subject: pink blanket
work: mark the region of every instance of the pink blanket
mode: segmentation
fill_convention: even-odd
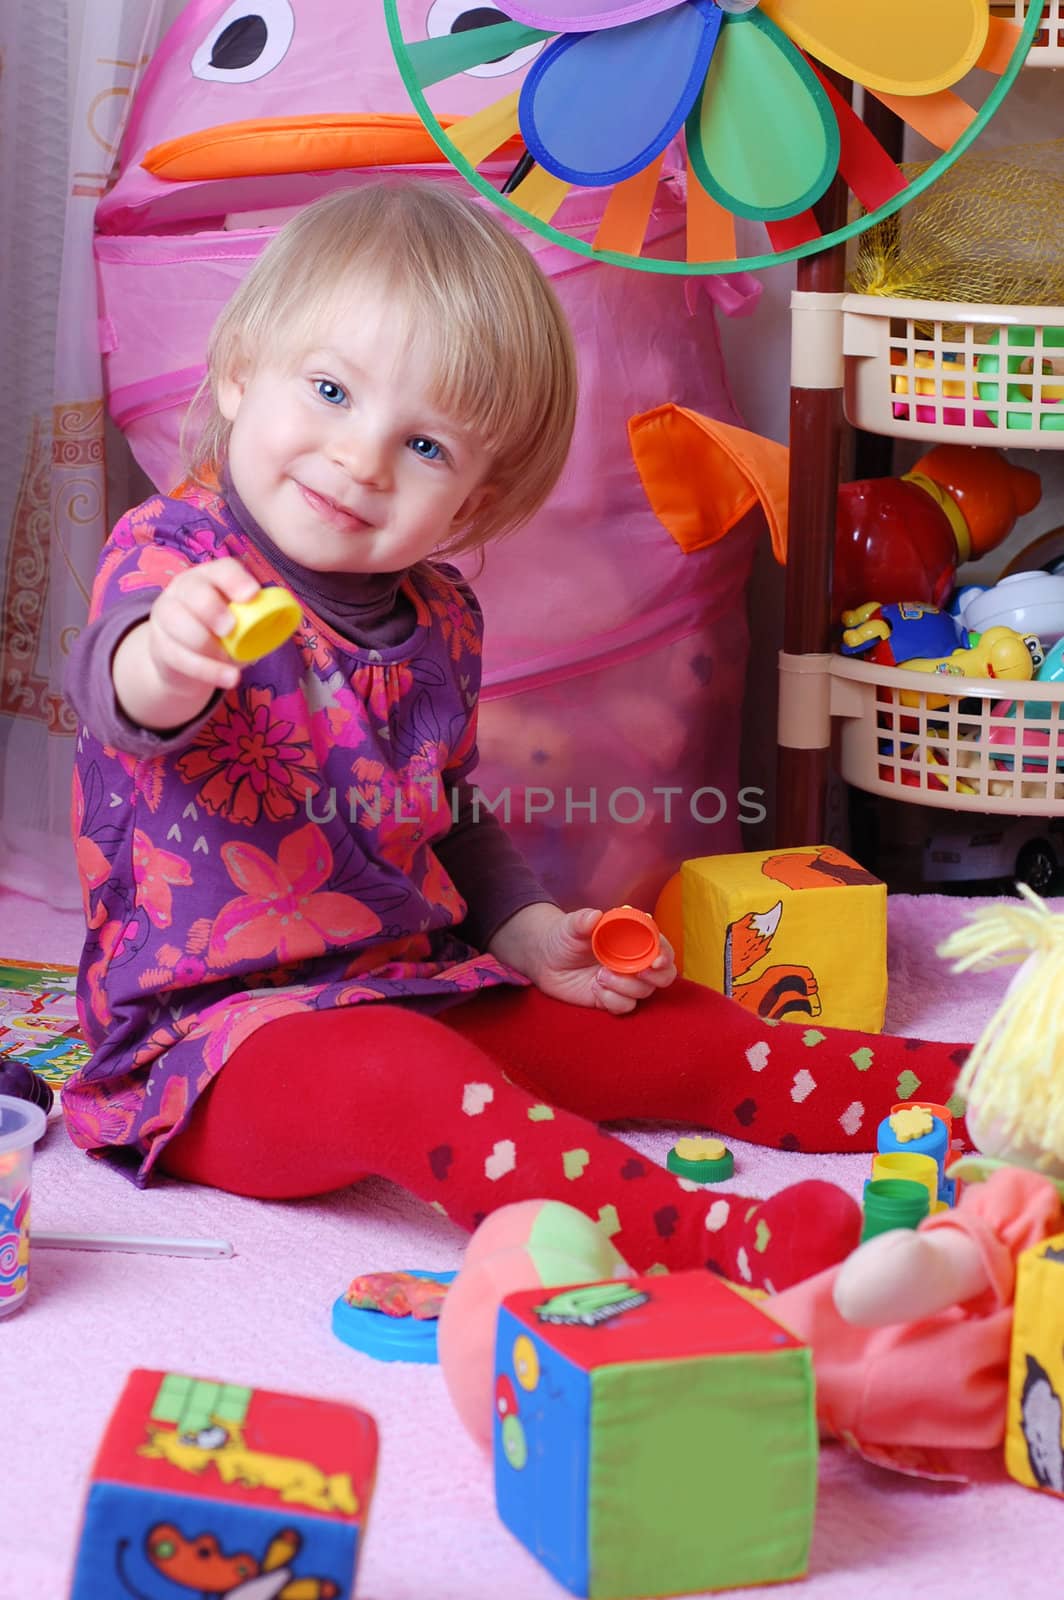
[[[168,1257],[39,1251],[33,1259],[30,1303],[0,1326],[0,1535],[0,1600],[60,1600],[65,1592],[89,1470],[103,1427],[130,1367],[141,1365],[349,1400],[373,1412],[382,1434],[381,1468],[358,1585],[359,1596],[385,1600],[550,1600],[563,1592],[501,1525],[494,1512],[490,1465],[457,1424],[437,1368],[376,1363],[337,1342],[330,1329],[331,1303],[355,1274],[398,1267],[445,1269],[459,1262],[464,1237],[435,1213],[383,1182],[371,1181],[323,1201],[265,1204],[163,1182],[144,1194],[77,1153],[53,1123],[37,1155],[33,1221],[40,1229],[224,1237],[236,1246],[233,1259],[200,1262]],[[1059,1595],[1064,1503],[1008,1484],[939,1488],[889,1475],[830,1447],[823,1451],[811,1575],[802,1592],[812,1600],[895,1600],[908,1593],[958,1600],[1022,1600]],[[946,897],[895,897],[890,901],[890,1027],[902,1033],[971,1040],[985,1021],[1005,986],[1002,972],[955,981],[934,957],[934,946],[975,903]],[[866,1172],[865,1158],[788,1155],[735,1144],[737,1186],[767,1193],[800,1176],[826,1175],[857,1192]],[[11,896],[0,896],[0,948],[24,959],[75,960],[78,924]],[[662,1160],[675,1131],[625,1132],[637,1148]]]

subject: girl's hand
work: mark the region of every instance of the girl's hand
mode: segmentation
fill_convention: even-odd
[[[667,988],[677,976],[674,954],[667,940],[661,936],[661,952],[652,966],[635,975],[618,975],[599,965],[591,949],[591,933],[603,913],[589,907],[567,914],[552,906],[536,905],[525,908],[504,924],[490,944],[493,953],[526,974],[545,993],[572,1004],[599,1008],[618,1016],[629,1012],[659,989]]]
[[[260,585],[235,558],[226,557],[192,566],[178,574],[155,601],[148,619],[146,644],[148,655],[161,679],[176,688],[205,684],[212,690],[235,687],[241,672],[219,642],[236,624],[228,602],[246,602],[259,593]]]
[[[240,681],[240,668],[228,655],[219,641],[235,624],[229,603],[251,600],[261,587],[235,558],[226,557],[190,567],[178,574],[155,601],[146,621],[126,634],[115,653],[112,668],[115,691],[124,713],[139,726],[154,730],[174,728],[197,717],[216,691],[232,688]]]

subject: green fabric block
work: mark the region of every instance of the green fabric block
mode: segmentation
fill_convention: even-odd
[[[592,1373],[588,1526],[591,1600],[620,1600],[754,1585],[799,1577],[806,1571],[816,1498],[817,1441],[811,1356],[805,1348],[768,1354],[740,1354],[604,1367]]]

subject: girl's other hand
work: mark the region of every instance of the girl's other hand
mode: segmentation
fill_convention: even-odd
[[[621,975],[604,968],[594,956],[590,935],[603,913],[590,907],[566,914],[556,907],[540,904],[528,907],[509,920],[492,941],[492,952],[529,976],[542,992],[572,1004],[598,1008],[619,1016],[632,1011],[657,991],[668,987],[677,977],[674,951],[662,935],[660,954],[652,965],[637,974]]]

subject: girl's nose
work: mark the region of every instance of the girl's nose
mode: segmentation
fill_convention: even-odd
[[[362,426],[357,429],[344,430],[335,443],[334,456],[338,463],[356,482],[377,488],[387,487],[390,474],[390,468],[386,441],[372,429]]]

